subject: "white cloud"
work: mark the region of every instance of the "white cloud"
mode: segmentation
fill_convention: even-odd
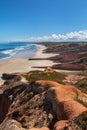
[[[65,34],[53,34],[50,36],[34,37],[32,37],[27,40],[29,41],[36,42],[49,41],[87,41],[87,30],[83,30],[85,31],[77,31],[79,32],[76,31]]]

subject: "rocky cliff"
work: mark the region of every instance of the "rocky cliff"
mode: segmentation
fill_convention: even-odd
[[[50,130],[86,130],[87,126],[86,122],[87,118],[87,109],[84,105],[77,101],[81,100],[85,101],[87,99],[87,95],[83,93],[72,85],[64,85],[62,81],[61,84],[55,81],[39,79],[32,82],[30,82],[27,77],[28,82],[23,82],[22,79],[23,76],[26,77],[25,75],[27,75],[31,77],[30,75],[33,73],[35,74],[35,72],[30,72],[31,73],[22,74],[18,74],[14,76],[13,77],[9,75],[9,79],[5,81],[5,83],[1,86],[2,94],[0,94],[0,121],[1,125],[0,126],[0,130]],[[45,72],[50,76],[53,72],[47,73],[49,72]],[[37,72],[41,75],[42,72]],[[7,75],[5,73],[5,80]]]

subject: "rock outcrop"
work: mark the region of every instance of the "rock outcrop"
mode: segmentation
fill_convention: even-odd
[[[9,120],[8,120],[4,122],[0,125],[0,130],[27,130],[23,128],[22,128],[20,123],[15,120],[11,120],[13,119]]]
[[[53,125],[56,119],[56,117],[52,109],[52,107],[51,103],[46,100],[46,90],[40,92],[38,91],[37,93],[37,87],[36,85],[36,89],[32,87],[35,85],[27,83],[28,84],[23,83],[20,81],[14,82],[13,84],[13,81],[8,81],[8,84],[5,83],[3,87],[3,94],[7,96],[11,99],[11,102],[9,110],[7,114],[6,115],[5,119],[13,119],[21,123],[22,125],[22,127],[29,129],[34,127],[39,128],[44,127],[42,126],[49,127],[49,128],[54,126]],[[3,107],[2,108],[3,110]]]
[[[35,128],[27,129],[22,127],[21,124],[22,123],[20,123],[15,120],[11,119],[12,120],[6,120],[8,121],[4,122],[0,125],[0,130],[50,130],[46,127],[43,127],[39,129],[40,128]]]
[[[53,69],[66,70],[79,71],[86,70],[86,66],[81,64],[81,65],[69,63],[63,63],[65,64],[60,64],[56,65],[58,64],[52,66]]]
[[[55,122],[54,129],[52,130],[82,130],[77,124],[72,121],[62,120],[60,122],[59,120],[56,124]]]
[[[5,80],[7,80],[15,78],[19,80],[21,80],[21,78],[20,73],[10,73],[12,74],[7,73],[3,73],[2,78]]]
[[[50,72],[50,73],[54,71],[51,67],[46,67],[45,70],[46,73]]]
[[[80,130],[80,129],[74,120],[80,115],[84,112],[87,112],[87,108],[84,106],[79,102],[75,99],[81,99],[81,96],[83,96],[83,93],[79,90],[73,86],[69,85],[63,85],[53,81],[45,80],[38,80],[34,82],[30,83],[29,82],[25,83],[24,83],[20,80],[15,80],[15,78],[7,80],[2,87],[3,94],[0,94],[0,121],[1,125],[0,126],[0,130],[50,130],[65,130],[67,127],[67,130]]]

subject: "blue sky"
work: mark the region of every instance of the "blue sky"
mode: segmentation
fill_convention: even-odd
[[[31,41],[39,39],[44,40],[51,40],[53,37],[55,41],[57,36],[57,41],[59,37],[63,37],[69,35],[71,36],[71,34],[74,35],[74,38],[78,36],[83,35],[83,37],[85,37],[87,36],[87,0],[0,0],[0,41],[17,40],[28,40],[30,39]],[[82,39],[84,40],[86,38]]]

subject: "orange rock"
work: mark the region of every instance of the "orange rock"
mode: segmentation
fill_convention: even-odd
[[[41,127],[43,128],[32,128],[28,130],[49,130],[49,128],[45,127]]]
[[[56,87],[52,87],[48,90],[47,95],[48,99],[53,102],[54,102],[54,100],[59,103],[59,102],[63,101],[72,100],[77,97],[79,97],[77,96],[81,94],[81,91],[76,88],[72,86],[66,86],[57,84],[59,85]]]
[[[59,120],[69,120],[74,118],[78,116],[85,111],[87,111],[87,109],[81,104],[76,101],[72,100],[68,100],[70,101],[63,101],[58,104],[56,111],[57,115]]]
[[[54,81],[46,80],[37,80],[36,83],[37,84],[42,87],[50,86],[49,87],[49,88],[52,87],[56,87],[57,85],[57,88],[59,84],[60,86],[60,84]]]
[[[38,93],[45,91],[52,87],[58,87],[59,84],[57,82],[46,80],[38,80],[33,84],[31,85],[33,86],[31,86],[33,90],[34,91]]]
[[[57,114],[57,118],[60,120],[68,120],[73,118],[77,116],[82,113],[82,112],[87,111],[87,109],[82,105],[76,101],[73,100],[78,97],[81,93],[81,91],[76,88],[72,86],[59,86],[61,87],[57,86],[59,87],[50,88],[47,93],[47,99],[52,103],[53,109],[56,113]]]
[[[67,124],[67,120],[60,120],[62,121],[57,121],[59,122],[55,123],[54,128],[53,130],[64,130],[64,126],[65,128]]]
[[[48,73],[49,72],[53,72],[54,70],[50,67],[46,67],[44,71]]]

